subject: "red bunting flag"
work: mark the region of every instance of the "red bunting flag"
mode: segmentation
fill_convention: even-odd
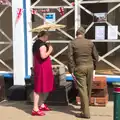
[[[65,15],[64,14],[64,8],[62,7],[61,6],[58,10],[61,16]]]
[[[31,12],[31,14],[37,14],[37,10],[32,9]]]
[[[70,3],[73,5],[71,6],[75,6],[75,3],[74,2]]]
[[[42,13],[46,13],[50,12],[50,11],[49,7],[48,9],[42,9],[41,11]]]
[[[17,24],[22,15],[24,10],[22,8],[18,8],[17,13],[16,21],[15,24]],[[31,12],[31,14],[37,14],[38,11],[34,9],[32,9]],[[41,12],[46,13],[50,11],[50,9],[45,9],[41,10]]]
[[[18,8],[17,13],[16,21],[15,24],[17,24],[21,17],[24,10],[22,8]]]

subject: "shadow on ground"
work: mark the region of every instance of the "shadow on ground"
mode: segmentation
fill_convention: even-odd
[[[23,111],[28,114],[31,114],[32,106],[33,105],[27,104],[27,103],[23,101],[20,102],[16,101],[18,102],[14,101],[5,101],[1,103],[0,102],[0,106],[9,107],[13,107]],[[51,106],[49,107],[53,110],[51,111],[58,112],[59,112],[67,114],[74,115],[74,117],[77,111],[77,113],[80,112],[80,109],[76,108],[71,104],[67,106]]]

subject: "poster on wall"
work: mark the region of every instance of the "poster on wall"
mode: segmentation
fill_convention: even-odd
[[[104,40],[105,38],[105,26],[95,26],[95,40]]]
[[[108,26],[108,39],[110,40],[114,39],[112,40],[118,39],[118,26]]]
[[[43,13],[44,17],[44,24],[49,23],[55,23],[56,21],[56,14],[54,13]],[[51,30],[54,31],[56,30]]]
[[[107,16],[106,13],[94,13],[94,22],[97,23],[102,23],[106,21],[107,20]]]

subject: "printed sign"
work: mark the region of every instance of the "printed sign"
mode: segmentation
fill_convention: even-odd
[[[44,20],[45,18],[44,23],[44,24],[51,23],[55,23],[56,21],[56,14],[54,13],[45,13],[43,14],[44,16]],[[51,31],[56,31],[54,30],[48,30]]]
[[[95,26],[95,40],[105,40],[105,26]]]
[[[112,40],[117,39],[118,39],[118,26],[108,26],[108,39],[114,39]]]
[[[44,24],[47,23],[54,23],[56,20],[56,14],[54,13],[44,13],[44,17],[45,19]]]

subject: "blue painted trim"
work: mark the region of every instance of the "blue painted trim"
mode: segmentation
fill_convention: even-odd
[[[109,83],[116,82],[120,82],[120,78],[115,78],[107,77],[107,82]]]
[[[6,78],[13,78],[13,74],[11,73],[0,73],[0,75],[4,76]]]
[[[26,6],[26,0],[23,0],[23,10],[24,8],[23,16],[24,30],[24,41],[25,55],[25,76],[29,75],[28,74],[28,48],[27,44],[28,46],[27,39],[27,19]]]
[[[116,82],[120,82],[120,76],[119,78],[111,77],[107,77],[107,82],[109,83]],[[68,81],[73,81],[73,78],[71,76],[67,76],[66,79]]]
[[[30,79],[30,75],[29,75],[24,78],[26,79]]]
[[[109,83],[116,82],[120,82],[120,76],[119,78],[111,77],[107,77],[107,82]],[[6,78],[13,78],[13,74],[11,73],[0,73],[0,75],[2,75]],[[74,79],[70,76],[67,76],[66,79],[68,81],[72,81]],[[30,76],[28,75],[29,76],[25,76],[25,79],[30,79]]]

